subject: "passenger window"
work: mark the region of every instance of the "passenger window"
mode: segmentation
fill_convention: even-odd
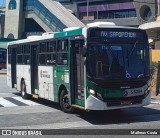
[[[58,53],[58,64],[61,65],[67,65],[68,63],[68,53]]]
[[[23,48],[24,46],[23,45],[19,45],[18,47],[17,45],[17,63],[19,64],[23,64]]]
[[[42,65],[46,65],[46,59],[45,54],[40,54],[39,57],[39,64]]]
[[[30,64],[30,45],[24,45],[24,52],[23,59],[23,63],[27,65],[28,64]]]
[[[56,52],[56,41],[52,41],[48,43],[48,47],[47,50],[48,48],[47,52]]]
[[[57,56],[58,60],[57,62],[58,64],[59,65],[67,65],[68,63],[68,40],[59,40],[58,43],[58,58]]]
[[[47,50],[46,42],[42,42],[40,45],[40,53],[44,53],[48,51]]]

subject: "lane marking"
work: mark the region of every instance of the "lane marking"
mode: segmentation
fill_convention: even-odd
[[[19,106],[28,106],[28,105],[22,102],[12,98],[13,97],[5,97],[3,98]]]
[[[160,102],[156,101],[151,101],[151,104],[160,104]]]
[[[21,102],[28,105],[41,105],[41,104],[34,102],[30,100],[25,100],[21,98],[23,97],[12,97],[12,98]]]
[[[0,98],[0,104],[4,107],[12,107],[17,106],[17,105],[1,97]]]

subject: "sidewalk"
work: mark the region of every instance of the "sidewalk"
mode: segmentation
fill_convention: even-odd
[[[160,92],[158,96],[156,96],[156,88],[154,87],[152,87],[151,92],[151,103],[160,104]]]

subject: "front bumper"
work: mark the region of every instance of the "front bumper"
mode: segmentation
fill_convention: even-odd
[[[141,104],[135,104],[125,105],[113,106],[109,106],[108,107],[107,102],[104,102],[97,98],[91,95],[87,98],[85,105],[85,109],[88,110],[107,110],[118,109],[127,108],[136,107],[140,107],[148,105],[151,103],[151,93],[150,93],[142,100]]]

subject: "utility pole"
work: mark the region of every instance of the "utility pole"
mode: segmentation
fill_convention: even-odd
[[[87,25],[88,23],[89,17],[88,16],[88,12],[89,0],[87,0]]]
[[[159,9],[160,5],[159,6],[160,2],[159,4],[160,1],[158,0],[157,5],[158,3],[157,7],[158,5],[158,17],[160,14],[160,7]]]
[[[98,19],[98,6],[97,8],[97,21]]]

